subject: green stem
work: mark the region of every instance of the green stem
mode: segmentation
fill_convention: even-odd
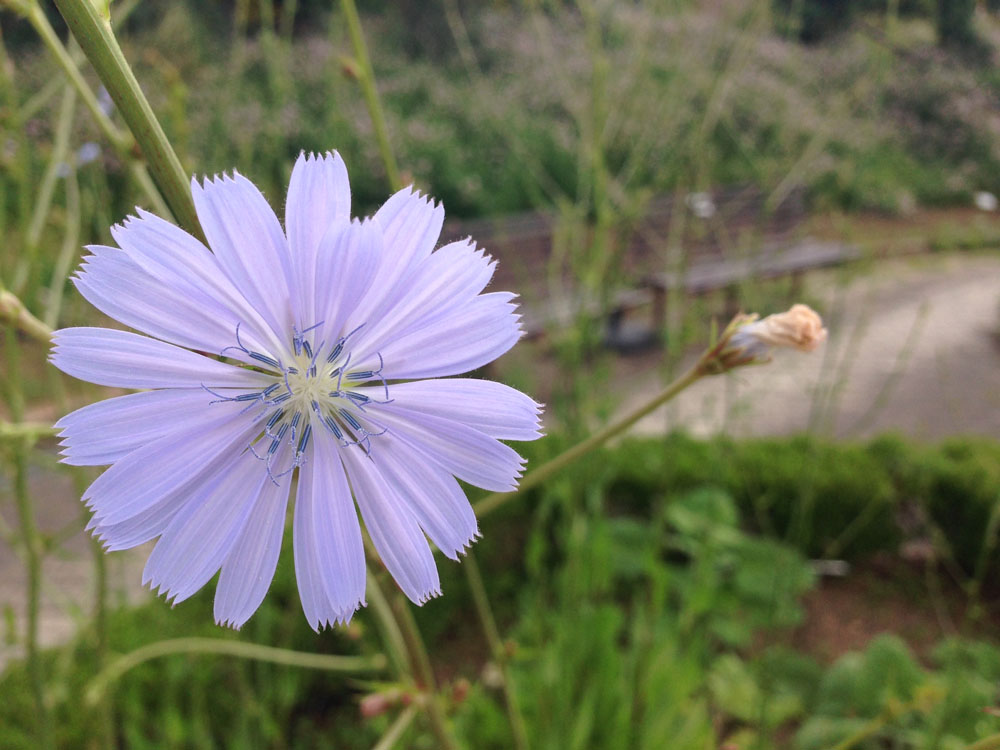
[[[389,140],[386,121],[377,90],[374,73],[354,0],[341,0],[340,4],[347,23],[356,61],[360,70],[359,81],[373,125],[380,153],[391,188],[395,191],[404,188]]]
[[[29,312],[18,297],[4,288],[0,284],[0,323],[5,323],[15,328],[25,334],[43,343],[49,343],[53,332],[51,328]]]
[[[462,568],[466,575],[480,621],[494,660],[498,666],[502,675],[505,700],[515,748],[525,750],[529,747],[527,733],[509,666],[507,653],[489,603],[484,584],[474,553],[470,550],[465,557]]]
[[[372,607],[376,622],[381,631],[383,640],[386,645],[391,665],[398,678],[403,680],[410,672],[407,663],[407,653],[406,644],[387,600],[372,570],[367,569],[367,586],[366,591]]]
[[[36,524],[27,481],[30,439],[26,438],[13,442],[13,486],[20,532],[24,546],[27,577],[26,590],[27,600],[25,645],[28,673],[35,705],[38,745],[42,748],[52,747],[51,731],[45,699],[45,684],[44,671],[39,651],[39,620],[44,544]],[[24,409],[20,363],[20,345],[15,331],[8,327],[5,344],[9,382],[7,397],[8,406],[14,423],[19,423],[23,419]]]
[[[66,205],[66,213],[65,230],[62,245],[52,273],[42,316],[44,324],[51,328],[57,325],[65,295],[66,281],[78,252],[81,217],[79,184],[75,168],[65,177]]]
[[[238,657],[293,667],[341,672],[381,672],[386,666],[385,657],[379,654],[371,657],[314,654],[244,642],[200,637],[190,637],[164,640],[145,645],[114,660],[91,680],[85,691],[85,700],[88,705],[94,705],[109,685],[133,668],[147,661],[169,655],[184,654],[207,654]]]
[[[21,293],[30,286],[31,274],[45,224],[50,212],[61,167],[69,161],[69,145],[76,106],[76,91],[68,84],[64,89],[64,93],[57,117],[52,149],[50,153],[49,160],[38,188],[30,222],[26,234],[24,247],[10,281],[12,290],[16,293]]]
[[[57,433],[50,423],[34,422],[17,422],[13,423],[0,421],[0,440],[21,440],[27,442],[29,446],[40,438],[52,436]]]
[[[423,707],[426,711],[433,732],[437,741],[437,747],[443,750],[457,750],[457,745],[449,729],[443,712],[438,701],[436,683],[427,650],[409,608],[409,603],[399,590],[390,602],[381,587],[376,576],[369,574],[368,579],[369,586],[368,593],[374,602],[378,600],[389,603],[387,611],[376,609],[376,614],[382,617],[388,616],[393,624],[390,629],[397,631],[409,662],[409,668],[405,670],[407,674],[411,674],[417,685],[426,696]],[[369,546],[369,555],[374,554]]]
[[[638,421],[672,399],[681,392],[706,374],[702,366],[702,360],[699,363],[675,380],[651,400],[595,433],[591,436],[530,472],[521,481],[517,489],[511,492],[490,494],[474,505],[477,516],[481,518],[527,490],[538,485],[588,453],[621,434]]]
[[[373,748],[373,750],[390,750],[398,742],[417,714],[417,705],[410,705],[400,714]]]
[[[51,78],[44,86],[28,99],[20,109],[18,113],[22,121],[29,119],[39,112],[54,95],[62,85],[62,81],[57,78]],[[112,27],[117,28],[125,21],[138,4],[139,0],[123,0],[115,3],[115,8],[112,14]],[[78,67],[85,59],[78,45],[67,49],[70,60],[74,66]],[[31,10],[25,9],[22,13],[27,14]]]
[[[88,0],[55,0],[55,4],[106,88],[139,145],[151,169],[154,178],[177,220],[182,227],[200,239],[204,238],[195,210],[188,177],[153,112],[122,52],[108,20],[99,15],[93,3]]]
[[[34,2],[28,8],[27,19],[41,38],[46,47],[56,60],[90,112],[102,133],[117,150],[129,151],[135,144],[131,137],[126,133],[118,129],[102,109],[96,97],[88,84],[84,79],[77,65],[53,28],[40,5]]]

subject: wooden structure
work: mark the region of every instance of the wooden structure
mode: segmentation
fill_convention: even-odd
[[[497,219],[446,222],[443,242],[470,236],[500,261],[492,287],[516,289],[522,295],[525,328],[529,336],[538,336],[568,325],[581,315],[603,317],[607,322],[608,345],[627,348],[637,342],[626,342],[621,323],[633,309],[649,307],[652,315],[646,337],[650,343],[659,339],[668,294],[702,295],[722,290],[726,293],[728,307],[739,309],[739,287],[746,282],[788,277],[798,280],[809,270],[841,264],[860,257],[858,248],[840,243],[820,241],[804,235],[801,228],[805,213],[802,190],[793,190],[773,207],[766,206],[763,194],[753,186],[742,186],[680,196],[665,196],[652,200],[625,236],[619,236],[617,264],[621,282],[603,302],[581,291],[567,265],[553,256],[553,237],[558,229],[553,215],[532,213]],[[565,291],[560,297],[551,295],[553,286]]]

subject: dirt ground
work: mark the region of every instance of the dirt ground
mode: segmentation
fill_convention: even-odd
[[[771,364],[699,382],[673,404],[639,422],[634,431],[652,435],[680,426],[702,436],[723,430],[737,436],[790,434],[808,429],[838,437],[857,438],[893,429],[919,439],[936,440],[953,434],[978,434],[1000,438],[1000,253],[922,255],[885,261],[845,279],[843,272],[817,272],[809,277],[805,295],[820,310],[830,330],[825,348],[810,355],[781,351]],[[887,616],[869,616],[867,607],[846,607],[854,584],[833,582],[818,589],[806,603],[810,618],[802,632],[803,644],[822,643],[826,659],[865,642],[875,633],[906,623],[916,633],[935,629],[933,613],[914,611],[902,595],[876,609]],[[64,642],[87,617],[93,582],[92,547],[85,533],[71,534],[61,553],[46,560],[41,632],[43,645]],[[46,532],[65,528],[80,517],[81,507],[69,478],[37,469],[31,476],[32,495],[38,499],[39,522]],[[660,354],[653,352],[620,358],[610,382],[629,388],[617,410],[622,413],[647,399],[661,388]],[[6,630],[23,628],[25,571],[15,552],[0,544],[0,605],[5,611]],[[136,600],[146,595],[139,584],[147,549],[108,555],[113,600]],[[0,666],[19,653],[16,646],[0,645]],[[6,504],[0,512],[9,525],[13,519],[12,509]],[[13,633],[5,631],[2,643],[11,644]]]

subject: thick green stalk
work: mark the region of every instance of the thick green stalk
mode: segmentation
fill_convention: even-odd
[[[391,188],[396,191],[403,187],[397,164],[389,141],[387,124],[376,86],[374,73],[354,0],[341,0],[340,4],[347,23],[356,61],[360,69],[359,81],[373,125],[380,153]]]
[[[477,516],[481,518],[527,490],[538,485],[588,453],[621,434],[639,420],[672,399],[682,391],[705,375],[701,360],[697,365],[675,380],[651,400],[618,420],[606,426],[586,439],[527,474],[521,481],[515,491],[504,493],[494,493],[477,502],[474,506]]]
[[[179,224],[196,237],[203,238],[192,198],[188,177],[153,112],[122,52],[108,20],[100,16],[93,4],[87,0],[55,0],[56,5],[84,53],[95,69],[143,152],[155,180]]]
[[[199,637],[191,637],[164,640],[145,645],[116,659],[90,681],[84,695],[87,705],[94,705],[109,685],[131,669],[147,661],[169,655],[184,654],[203,654],[238,657],[293,667],[341,672],[379,672],[386,668],[386,658],[380,654],[369,657],[314,654],[238,641]]]

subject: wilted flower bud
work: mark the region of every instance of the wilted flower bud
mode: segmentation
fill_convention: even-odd
[[[770,361],[772,347],[786,347],[808,352],[816,349],[828,336],[819,315],[807,305],[797,304],[786,312],[771,315],[761,320],[755,315],[739,315],[733,320],[720,337],[718,343],[702,358],[702,366],[706,374],[724,372],[739,366]]]
[[[761,320],[752,322],[738,328],[734,333],[732,340],[733,344],[740,343],[746,346],[754,346],[754,340],[765,347],[788,347],[803,351],[813,351],[827,338],[827,330],[823,327],[821,317],[805,304],[796,304],[787,312],[771,315]]]

